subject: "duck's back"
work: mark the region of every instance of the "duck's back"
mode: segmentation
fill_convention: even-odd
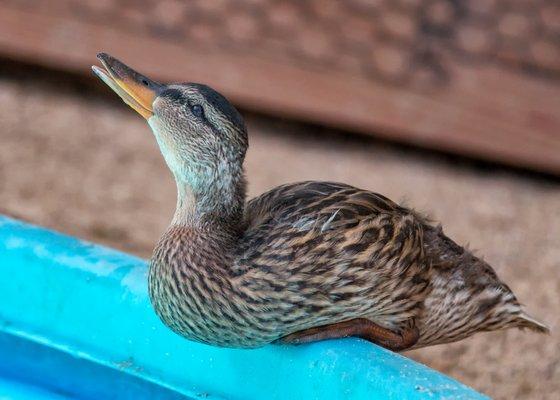
[[[429,265],[425,264],[421,223],[413,213],[380,195],[343,184],[324,182],[303,182],[278,187],[249,202],[247,206],[245,232],[239,248],[234,272],[239,285],[270,299],[268,307],[273,310],[269,316],[288,333],[314,326],[342,321],[365,316],[388,329],[400,329],[412,319],[419,316],[428,286]]]
[[[490,266],[447,237],[441,229],[413,211],[398,205],[381,195],[343,184],[326,182],[303,182],[278,187],[250,201],[246,211],[246,230],[240,245],[234,270],[242,285],[271,298],[271,303],[281,304],[278,312],[271,317],[289,333],[313,326],[334,323],[359,317],[367,318],[384,327],[398,331],[412,322],[419,328],[420,337],[416,347],[459,340],[481,330],[493,330],[511,327],[527,327],[544,332],[547,328],[525,314],[512,292],[496,275]]]

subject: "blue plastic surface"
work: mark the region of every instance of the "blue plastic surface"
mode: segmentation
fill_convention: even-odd
[[[482,399],[486,397],[447,377],[399,355],[358,339],[348,339],[297,346],[270,345],[256,350],[222,349],[192,342],[175,335],[160,322],[152,310],[147,295],[146,262],[126,254],[0,216],[0,399],[59,399],[72,398],[95,399],[228,399],[235,400],[268,399]]]

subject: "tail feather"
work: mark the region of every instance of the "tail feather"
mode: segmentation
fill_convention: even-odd
[[[452,342],[463,339],[477,332],[498,330],[512,328],[528,329],[541,333],[550,333],[549,327],[525,313],[510,288],[500,280],[492,268],[483,260],[477,257],[445,236],[441,228],[427,226],[425,234],[425,248],[432,265],[431,291],[424,302],[424,312],[419,321],[420,337],[416,347]]]
[[[535,319],[526,313],[522,312],[517,318],[515,327],[522,329],[526,328],[535,332],[546,334],[550,334],[550,328],[545,324]]]

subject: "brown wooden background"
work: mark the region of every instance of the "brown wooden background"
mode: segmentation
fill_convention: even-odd
[[[197,1],[157,0],[0,0],[0,56],[88,74],[98,50],[109,52],[146,74],[162,80],[205,82],[222,91],[241,106],[258,111],[334,126],[418,145],[560,174],[560,2],[556,0],[354,0],[341,1],[321,0],[201,0]]]

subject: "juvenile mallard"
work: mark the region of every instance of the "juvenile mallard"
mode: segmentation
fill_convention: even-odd
[[[189,339],[220,346],[252,348],[273,342],[296,343],[351,336],[360,337],[393,350],[399,350],[456,341],[478,332],[518,327],[547,333],[548,328],[525,313],[512,292],[496,275],[492,268],[447,237],[442,230],[420,215],[378,194],[343,184],[327,182],[304,182],[280,186],[246,203],[243,163],[248,144],[247,133],[242,117],[224,97],[207,86],[193,83],[163,85],[148,79],[107,54],[97,55],[105,69],[93,67],[94,72],[133,108],[148,120],[167,164],[175,178],[178,190],[177,208],[171,223],[155,248],[149,270],[149,294],[156,313],[171,329]]]

